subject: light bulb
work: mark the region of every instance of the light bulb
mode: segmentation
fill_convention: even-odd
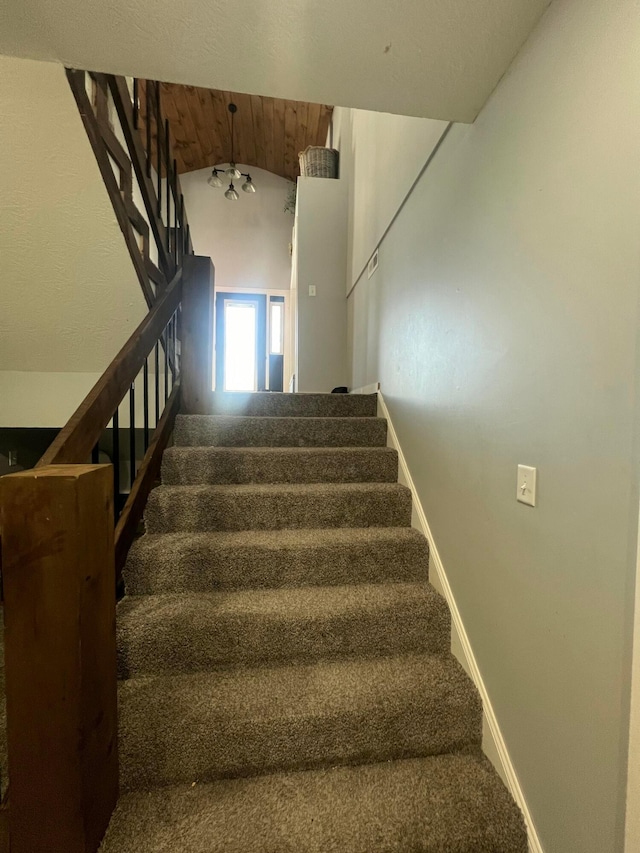
[[[223,186],[223,182],[219,176],[217,169],[213,169],[212,173],[207,182],[210,187],[219,188]]]
[[[253,183],[250,175],[247,175],[247,178],[245,182],[242,187],[242,190],[247,193],[255,193],[256,191],[255,187]]]
[[[225,197],[230,200],[238,200],[239,198],[238,194],[234,187],[233,183],[230,183],[228,190],[225,193]]]
[[[240,178],[241,174],[236,167],[235,163],[230,163],[229,168],[225,170],[225,176],[232,180],[236,180]]]

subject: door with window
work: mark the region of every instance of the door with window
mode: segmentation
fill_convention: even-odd
[[[286,320],[284,295],[218,292],[216,296],[216,358],[215,367],[216,389],[228,391],[284,391],[284,375]]]
[[[266,389],[266,360],[267,300],[265,294],[244,294],[219,292],[216,296],[216,389],[228,391],[261,391]]]

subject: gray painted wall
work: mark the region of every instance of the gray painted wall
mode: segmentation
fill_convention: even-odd
[[[353,387],[379,380],[546,853],[611,853],[622,850],[630,673],[630,649],[638,508],[638,290],[640,277],[640,55],[637,48],[637,0],[555,0],[473,126],[454,126],[382,242],[379,269],[370,280],[363,276],[348,300]],[[517,463],[538,467],[538,505],[534,510],[515,501]],[[355,147],[376,141],[354,139]]]

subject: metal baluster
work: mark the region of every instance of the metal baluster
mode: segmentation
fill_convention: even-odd
[[[157,175],[157,198],[158,204],[157,211],[159,220],[162,220],[162,177],[161,154],[161,119],[160,96],[160,84],[156,81],[156,153]]]
[[[172,389],[174,380],[173,371],[173,353],[171,349],[172,343],[172,318],[170,318],[166,328],[165,337],[166,345],[168,352],[168,365],[169,375],[171,379],[171,385],[169,389],[170,391]]]
[[[166,249],[169,255],[171,252],[171,239],[170,200],[171,196],[170,187],[171,176],[170,159],[170,135],[169,122],[167,118],[165,121],[165,164],[166,186],[166,240],[167,244]]]
[[[149,374],[148,357],[144,360],[143,371],[143,407],[144,429],[144,449],[145,455],[149,445]]]
[[[155,347],[155,424],[157,427],[160,417],[159,390],[159,342],[156,342]]]
[[[190,225],[187,225],[186,232],[186,246],[185,253],[188,254],[190,253],[190,245],[191,241],[190,234]]]
[[[130,466],[130,486],[132,490],[136,475],[136,452],[135,429],[135,383],[131,385],[129,393],[129,416],[130,420],[129,431],[129,444]]]
[[[174,383],[179,374],[178,358],[177,347],[177,328],[178,316],[176,311],[173,317],[173,347],[174,369]]]
[[[184,196],[182,193],[180,196],[180,217],[179,221],[180,233],[180,255],[182,260],[185,253],[184,240],[184,235],[185,231],[184,226]]]
[[[151,146],[152,135],[151,120],[152,116],[151,103],[151,91],[149,81],[146,81],[145,91],[146,117],[146,172],[148,177],[151,177],[152,147]]]
[[[134,78],[133,83],[133,121],[134,129],[138,129],[139,121],[139,105],[138,101],[139,97],[139,85],[138,78]]]
[[[120,453],[119,430],[119,410],[117,407],[112,419],[113,435],[113,457],[114,479],[114,508],[116,520],[119,515],[120,476]]]
[[[165,406],[168,398],[168,365],[169,361],[168,356],[168,325],[164,331],[164,392]]]
[[[92,450],[92,453],[91,458],[92,464],[98,464],[99,462],[99,442],[97,442]]]
[[[178,265],[177,254],[178,251],[177,246],[178,241],[177,238],[177,231],[178,223],[177,219],[178,215],[177,173],[177,162],[175,158],[173,161],[173,171],[172,176],[173,180],[172,184],[173,194],[174,222],[173,239],[173,253],[175,257],[176,266]]]

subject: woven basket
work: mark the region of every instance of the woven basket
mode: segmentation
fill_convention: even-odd
[[[338,178],[338,150],[316,146],[308,146],[305,150],[299,154],[301,176],[327,178]]]

